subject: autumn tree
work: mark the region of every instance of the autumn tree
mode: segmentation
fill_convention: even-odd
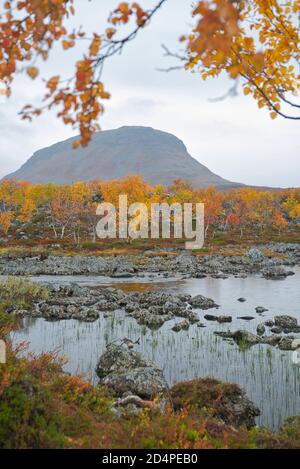
[[[11,224],[15,216],[15,214],[13,211],[9,210],[1,212],[0,213],[0,226],[5,235],[7,235],[9,230],[11,226]]]
[[[59,72],[45,79],[46,89],[43,104],[36,108],[29,103],[22,109],[22,118],[31,120],[34,116],[38,116],[46,109],[57,109],[57,115],[66,124],[79,129],[80,137],[73,146],[88,144],[92,135],[99,127],[99,118],[104,110],[104,102],[111,97],[102,80],[102,68],[110,58],[122,52],[128,42],[135,39],[143,28],[148,27],[152,19],[169,0],[156,0],[150,9],[136,2],[121,2],[112,9],[105,31],[97,31],[89,38],[82,28],[69,30],[67,20],[75,13],[78,0],[6,0],[0,14],[0,92],[10,96],[13,79],[17,73],[26,72],[34,81],[40,72],[37,66],[37,59],[47,60],[55,44],[59,42],[64,50],[75,48],[82,39],[88,43],[86,52],[78,58],[70,77],[62,77]],[[191,8],[193,23],[190,31],[185,32],[185,26],[177,33],[181,43],[174,53],[165,48],[167,55],[176,58],[175,66],[198,73],[202,79],[214,78],[226,73],[234,82],[229,94],[236,93],[239,79],[242,84],[244,94],[252,96],[257,102],[259,108],[268,108],[272,119],[279,115],[285,118],[300,120],[299,79],[300,42],[299,25],[300,0],[197,0]],[[102,11],[100,2],[95,3],[95,14],[99,15]],[[125,34],[122,25],[127,25]]]

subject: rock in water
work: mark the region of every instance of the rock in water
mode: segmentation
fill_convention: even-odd
[[[146,360],[138,353],[132,350],[128,350],[127,346],[123,345],[109,344],[106,350],[99,360],[96,367],[96,372],[100,379],[100,383],[105,385],[111,389],[117,397],[122,397],[127,394],[130,393],[143,399],[153,399],[157,396],[161,396],[167,393],[169,388],[160,368],[156,366],[153,362]]]
[[[263,277],[267,279],[275,279],[273,280],[279,279],[283,279],[287,277],[288,276],[293,274],[293,272],[287,271],[282,267],[280,266],[276,266],[272,267],[269,267],[263,270]]]
[[[267,311],[269,310],[262,306],[257,306],[255,309],[257,314],[261,314]]]
[[[296,327],[297,327],[298,323],[297,324],[297,319],[291,316],[285,315],[278,315],[280,316],[275,316],[274,321],[275,321],[275,325],[280,327],[283,328],[292,329]]]
[[[260,325],[259,323],[256,330],[258,335],[262,335],[264,334],[266,330],[264,324],[260,323]]]
[[[220,305],[218,305],[210,298],[208,298],[202,295],[196,295],[196,296],[190,299],[189,302],[190,305],[196,308],[205,309],[216,308]]]
[[[180,322],[175,324],[172,328],[173,331],[178,332],[182,330],[188,330],[190,325],[189,321],[188,320],[184,320]]]

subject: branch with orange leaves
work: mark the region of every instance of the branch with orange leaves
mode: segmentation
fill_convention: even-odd
[[[79,127],[81,137],[72,144],[74,148],[87,145],[91,139],[93,133],[99,129],[98,120],[104,110],[103,101],[109,99],[110,95],[105,89],[101,78],[104,65],[107,60],[123,51],[124,46],[135,38],[141,29],[147,25],[166,0],[161,0],[149,11],[144,10],[135,2],[130,5],[124,1],[111,14],[109,20],[110,25],[102,35],[95,34],[90,43],[88,52],[76,65],[75,75],[67,80],[61,80],[59,75],[54,76],[46,82],[47,92],[45,99],[45,106],[34,109],[31,105],[26,105],[21,112],[22,119],[29,120],[41,114],[44,110],[59,106],[62,107],[57,116],[63,119],[64,123]],[[116,27],[129,22],[131,18],[135,18],[135,26],[129,34],[119,39],[115,39],[117,31]],[[63,48],[68,49],[75,46],[76,41],[84,36],[81,32],[63,40]]]

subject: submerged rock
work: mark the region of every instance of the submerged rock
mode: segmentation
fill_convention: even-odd
[[[234,332],[228,331],[215,331],[214,334],[226,339],[233,339],[239,346],[243,347],[249,347],[256,344],[261,343],[261,338],[258,336],[248,331],[244,330],[238,330]]]
[[[258,336],[248,331],[242,330],[237,330],[233,335],[233,339],[240,345],[250,346],[261,342],[261,338]]]

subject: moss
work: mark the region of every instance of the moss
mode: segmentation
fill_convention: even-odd
[[[221,399],[223,400],[231,399],[239,394],[240,390],[238,386],[234,384],[220,382],[212,378],[206,378],[202,379],[196,379],[189,381],[179,383],[172,387],[170,392],[174,403],[175,410],[179,410],[186,406],[198,411],[202,411],[202,410],[216,405],[216,401]]]

